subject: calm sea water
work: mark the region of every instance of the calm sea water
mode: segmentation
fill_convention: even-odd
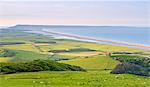
[[[103,26],[97,26],[93,27],[89,26],[74,26],[74,27],[72,26],[68,27],[64,26],[64,27],[62,26],[60,27],[55,27],[47,28],[48,31],[63,32],[61,33],[73,34],[82,36],[91,37],[99,39],[104,39],[116,41],[120,41],[132,43],[142,44],[146,45],[150,45],[150,28],[148,27],[122,27],[116,26],[118,27],[112,26],[113,27],[108,26],[110,27],[105,26],[101,27]]]

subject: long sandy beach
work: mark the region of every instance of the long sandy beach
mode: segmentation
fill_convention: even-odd
[[[104,42],[113,44],[118,45],[123,45],[128,46],[141,48],[150,50],[148,49],[150,49],[150,46],[148,46],[141,44],[133,44],[126,42],[118,42],[110,40],[106,40],[96,39],[94,38],[81,36],[69,34],[57,32],[50,31],[42,30],[40,31],[42,32],[53,35],[66,36],[64,37],[74,38],[82,40],[88,40],[98,42]]]

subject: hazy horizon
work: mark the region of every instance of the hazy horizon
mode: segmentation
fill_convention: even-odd
[[[6,27],[5,28],[7,27],[11,27],[21,25],[30,25],[37,26],[35,25],[40,26],[40,25],[43,26],[94,26],[92,27],[96,26],[101,27],[107,26],[105,27],[138,27],[136,28],[140,27],[139,28],[141,27],[150,28],[150,26],[141,26],[127,25],[86,25],[88,24],[83,25],[71,24],[73,25],[67,24],[16,24],[12,25],[0,25],[0,28]]]
[[[38,0],[37,2],[34,0],[20,1],[16,0],[10,1],[12,0],[2,0],[4,1],[0,1],[0,26],[11,26],[19,24],[40,25],[73,25],[100,26],[136,26],[136,27],[140,26],[145,27],[149,27],[150,19],[149,15],[149,10],[150,6],[148,5],[150,1],[143,0],[145,1],[140,0],[138,1],[134,0],[122,1],[121,0],[113,1],[83,1],[77,0],[79,1],[72,1],[60,0],[55,1],[51,0],[47,1]]]

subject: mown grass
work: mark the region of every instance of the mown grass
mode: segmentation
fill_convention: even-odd
[[[24,73],[16,74],[0,75],[0,85],[3,87],[149,87],[150,79],[148,78],[137,76],[125,74],[110,74],[110,71],[99,71],[81,72],[63,71],[57,71],[59,72],[53,71],[55,72],[40,72]]]
[[[113,69],[119,62],[115,60],[112,59],[112,58],[104,56],[95,56],[93,57],[88,57],[87,59],[87,57],[75,59],[70,60],[66,60],[60,61],[60,62],[68,64],[75,65],[82,67],[89,70],[98,70],[109,69]]]

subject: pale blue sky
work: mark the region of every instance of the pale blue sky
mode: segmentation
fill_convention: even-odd
[[[148,8],[150,8],[148,1],[145,0],[123,1],[116,0],[112,1],[64,1],[45,1],[47,0],[41,1],[18,1],[4,0],[2,1],[0,0],[0,25],[6,25],[25,24],[49,24],[76,25],[112,25],[139,26],[148,26],[150,21],[150,17],[148,14],[150,13]]]

